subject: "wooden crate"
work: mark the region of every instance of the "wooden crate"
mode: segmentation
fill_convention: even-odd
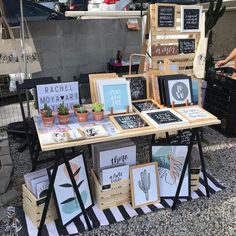
[[[114,183],[110,185],[102,186],[99,182],[93,170],[91,170],[91,172],[93,191],[94,196],[99,207],[102,210],[115,206],[121,205],[126,203],[130,203],[131,201],[130,185],[130,181],[128,180],[124,180]]]
[[[40,223],[41,217],[43,211],[45,198],[42,198],[38,199],[30,192],[26,186],[27,185],[22,185],[23,193],[23,207],[24,211],[33,223],[35,225],[38,227]],[[56,209],[55,205],[54,200],[55,199],[51,198],[46,218],[45,223],[46,224],[58,218]]]
[[[198,190],[199,186],[199,177],[200,169],[198,168],[191,168],[191,192]]]

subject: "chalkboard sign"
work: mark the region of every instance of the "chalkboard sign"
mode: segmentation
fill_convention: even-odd
[[[146,99],[148,98],[147,89],[147,81],[145,77],[129,77],[126,79],[130,81],[130,88],[131,96],[131,100],[137,100]]]
[[[202,7],[200,6],[181,6],[181,32],[200,32],[200,27],[202,11]]]
[[[145,100],[147,101],[134,102],[132,103],[133,105],[139,112],[153,110],[158,109],[157,105],[150,100]]]
[[[183,54],[194,53],[195,51],[195,39],[179,39],[179,53],[185,53]]]
[[[174,27],[175,25],[175,6],[165,5],[161,6],[158,6],[157,11],[157,22],[158,22],[157,26],[160,27],[168,28],[169,27]]]
[[[170,125],[179,124],[189,123],[188,122],[185,118],[181,116],[172,109],[168,108],[163,109],[150,111],[146,111],[142,112],[143,116],[149,120],[154,126],[159,127]]]
[[[149,126],[142,117],[138,114],[133,113],[131,114],[119,115],[115,116],[111,116],[109,117],[110,119],[119,130],[126,130],[141,129],[149,127]]]

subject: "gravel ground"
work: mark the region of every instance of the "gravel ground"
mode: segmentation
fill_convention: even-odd
[[[236,169],[236,138],[227,138],[223,136],[216,131],[210,128],[204,128],[204,136],[203,149],[205,157],[207,170],[222,184],[228,188],[215,194],[208,198],[202,198],[189,202],[185,202],[178,206],[177,210],[173,211],[169,209],[160,210],[157,212],[133,218],[132,219],[108,226],[103,226],[95,229],[90,232],[86,232],[81,235],[140,235],[185,236],[197,235],[212,236],[236,235],[236,187],[235,183]],[[16,148],[21,141],[9,136],[11,154],[14,164],[14,172],[9,189],[14,188],[21,191],[21,186],[23,182],[23,174],[30,171],[31,165],[27,149],[22,153],[18,153]],[[134,139],[137,144],[138,150],[138,159],[140,163],[145,162],[149,151],[148,145],[150,142],[150,137],[148,137]],[[6,225],[6,216],[5,218],[6,207],[0,207],[0,235],[4,235],[4,229]],[[87,147],[83,147],[88,166],[92,164],[88,156],[88,152]],[[21,199],[19,198],[11,205],[21,205]],[[142,144],[139,143],[142,139]]]

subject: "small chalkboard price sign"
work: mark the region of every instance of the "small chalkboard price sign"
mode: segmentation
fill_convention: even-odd
[[[157,10],[157,27],[164,28],[171,28],[175,27],[175,17],[176,13],[175,6],[171,5],[158,5]]]
[[[158,109],[157,105],[151,100],[145,100],[141,101],[137,101],[132,103],[132,104],[139,112],[146,111],[154,110]]]
[[[139,129],[144,129],[151,128],[151,126],[138,114],[134,113],[130,113],[128,114],[121,115],[109,116],[109,117],[112,122],[115,126],[115,127],[121,131],[131,131]]]
[[[194,53],[195,51],[195,39],[179,39],[178,43],[179,45],[179,51],[180,55],[181,53],[185,54]]]
[[[201,21],[202,13],[202,7],[200,6],[181,6],[181,32],[200,32]]]
[[[131,101],[136,100],[147,99],[149,95],[148,96],[148,92],[147,79],[141,75],[137,75],[133,76],[134,75],[130,76],[126,76],[126,78],[130,83]]]
[[[188,121],[183,117],[170,108],[166,108],[157,110],[150,111],[146,111],[142,112],[143,115],[150,123],[159,128],[164,126],[165,127],[169,125],[182,124],[188,123]]]

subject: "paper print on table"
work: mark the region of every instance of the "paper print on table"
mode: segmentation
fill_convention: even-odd
[[[67,225],[76,217],[80,215],[82,211],[74,190],[65,164],[58,165],[58,170],[56,176],[54,186],[55,200],[58,212],[58,214],[63,225]],[[84,205],[85,209],[89,208],[93,204],[90,192],[89,184],[84,162],[83,155],[81,154],[74,158],[69,161],[72,171],[74,177]],[[51,168],[48,172],[50,177],[53,171]]]
[[[167,106],[171,106],[173,102],[174,104],[175,105],[182,105],[186,104],[187,101],[189,105],[193,101],[192,88],[191,77],[182,75],[182,78],[178,77],[179,78],[167,78],[164,82],[165,86],[165,90]]]
[[[104,104],[104,112],[110,114],[112,108],[114,113],[122,113],[127,112],[127,106],[130,112],[132,109],[131,96],[129,82],[127,81],[122,82],[122,81],[118,82],[112,81],[113,82],[107,81],[99,81],[98,85],[99,89],[99,95],[101,103]]]
[[[133,166],[130,169],[131,192],[132,196],[132,207],[135,208],[156,203],[159,202],[160,197],[159,190],[159,179],[157,167],[157,163],[150,163],[146,164]]]
[[[158,162],[158,167],[160,179],[160,197],[174,197],[176,192],[182,171],[185,160],[187,155],[188,149],[188,145],[157,145],[153,144],[151,148],[151,160],[154,162]],[[180,191],[179,197],[185,197],[189,196],[190,186],[190,178],[188,166],[184,176],[182,187]]]
[[[108,136],[108,134],[105,129],[104,129],[102,125],[88,125],[90,126],[85,126],[80,128],[81,130],[84,134],[86,138],[94,138]]]
[[[187,124],[188,122],[188,120],[170,108],[163,108],[163,109],[148,111],[143,111],[141,114],[153,125],[158,128],[167,126],[171,125],[180,124]]]

